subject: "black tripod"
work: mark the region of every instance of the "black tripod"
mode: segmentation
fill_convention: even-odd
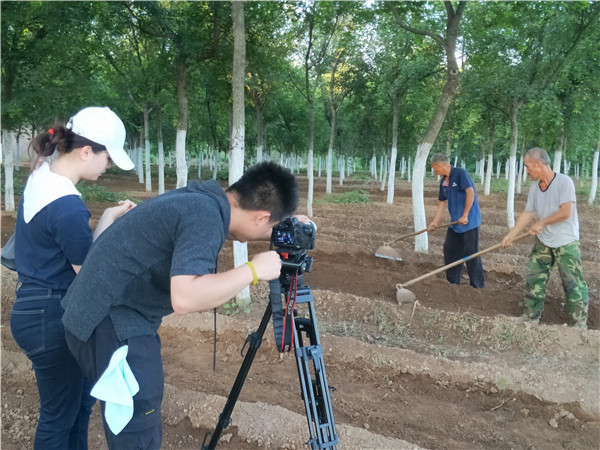
[[[308,317],[297,317],[296,311],[291,315],[293,328],[295,329],[293,344],[297,362],[298,371],[311,439],[306,443],[313,449],[334,449],[339,441],[334,421],[322,353],[322,348],[319,340],[312,294],[308,286],[302,286],[302,278],[296,270],[295,276],[283,275],[280,279],[281,291],[293,293],[296,305],[303,304],[308,307]],[[272,306],[269,302],[257,331],[252,333],[248,336],[242,349],[242,355],[247,343],[249,347],[239,372],[208,446],[203,445],[202,449],[215,449],[222,432],[231,422],[231,414],[238,398],[256,353],[262,342],[263,336],[272,314]],[[291,291],[289,282],[292,278],[296,282]],[[304,345],[304,338],[308,338],[308,345]]]

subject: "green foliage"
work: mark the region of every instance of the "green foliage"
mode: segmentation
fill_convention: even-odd
[[[223,305],[224,310],[226,315],[230,316],[241,313],[249,313],[251,309],[247,306],[243,307],[236,302],[235,298],[234,298],[230,300],[230,301]]]
[[[57,121],[64,121],[84,106],[106,104],[115,110],[126,124],[129,148],[139,146],[144,133],[143,109],[150,109],[149,126],[152,154],[157,154],[157,114],[160,110],[165,153],[172,152],[180,119],[187,124],[186,145],[189,153],[228,151],[233,41],[231,7],[228,2],[6,2],[2,3],[2,128],[36,133]],[[391,146],[392,95],[399,96],[398,155],[413,155],[438,101],[444,78],[444,52],[436,37],[444,36],[446,11],[442,2],[274,2],[258,1],[245,4],[247,73],[246,154],[252,154],[258,140],[259,109],[262,113],[265,151],[304,156],[310,147],[317,156],[327,151],[331,121],[329,87],[334,58],[341,54],[332,93],[337,107],[336,152],[358,158],[388,154]],[[507,117],[510,107],[519,101],[519,142],[555,150],[562,133],[567,140],[569,160],[590,163],[600,118],[600,92],[597,77],[600,54],[600,2],[494,2],[472,1],[466,7],[458,39],[462,62],[461,90],[451,105],[433,150],[456,153],[470,165],[487,147],[491,137],[495,156],[506,156],[511,125]],[[178,67],[185,67],[188,115],[181,118],[178,99]],[[397,25],[391,7],[406,24],[427,34],[410,33]],[[310,146],[309,106],[314,105],[314,146]],[[313,39],[308,55],[309,30]]]
[[[373,203],[370,199],[367,191],[361,190],[354,190],[341,194],[334,194],[328,195],[324,198],[316,199],[314,203],[325,203],[348,204],[364,204]]]
[[[82,195],[82,201],[87,202],[91,201],[98,202],[116,202],[127,199],[131,200],[137,203],[139,201],[132,198],[123,193],[111,191],[107,187],[95,184],[88,184],[83,181],[77,184],[77,188]]]

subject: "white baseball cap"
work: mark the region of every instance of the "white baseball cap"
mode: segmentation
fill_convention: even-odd
[[[76,134],[86,138],[98,144],[105,146],[113,162],[120,168],[124,170],[130,170],[134,168],[134,164],[123,148],[124,146],[126,133],[124,125],[118,116],[111,110],[107,107],[87,107],[79,112],[69,120],[66,127],[70,129]]]

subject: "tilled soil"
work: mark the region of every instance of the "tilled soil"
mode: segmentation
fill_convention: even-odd
[[[412,280],[443,265],[442,248],[445,230],[429,234],[429,254],[414,253],[412,238],[394,244],[404,261],[395,261],[374,257],[375,251],[384,242],[413,231],[409,182],[399,180],[393,205],[387,205],[378,184],[350,178],[341,186],[334,185],[335,194],[359,189],[368,192],[373,204],[361,205],[324,203],[325,179],[316,179],[314,217],[318,229],[313,268],[303,278],[312,293],[340,448],[540,448],[596,449],[600,445],[599,342],[600,239],[598,206],[588,206],[582,198],[578,206],[584,271],[591,291],[589,331],[575,330],[566,312],[560,279],[555,270],[549,281],[545,311],[540,326],[520,323],[527,259],[532,242],[528,237],[510,248],[484,254],[486,288],[478,290],[469,287],[466,274],[462,286],[448,285],[442,272],[409,286],[419,303],[397,305],[395,284]],[[163,412],[164,448],[183,449],[200,448],[206,434],[213,431],[243,361],[241,352],[248,335],[257,330],[267,303],[268,283],[251,288],[253,300],[249,313],[218,308],[215,354],[213,312],[167,317],[161,328],[166,384]],[[269,324],[232,415],[232,425],[225,430],[218,448],[302,448],[309,437],[294,353],[279,355]],[[2,449],[30,448],[37,420],[37,392],[30,364],[11,338],[8,314],[14,298],[15,275],[2,271]],[[481,250],[499,242],[507,231],[504,195],[479,196],[483,219],[480,238]],[[98,183],[141,200],[155,194],[145,192],[135,176],[107,174]],[[90,448],[106,448],[97,405],[90,428]],[[437,204],[435,180],[429,180],[425,187],[427,217],[432,218]],[[14,227],[14,214],[2,213],[2,243]],[[224,270],[233,265],[230,242],[221,253],[219,267]],[[91,202],[92,223],[108,205]],[[250,243],[249,255],[268,249],[268,243]],[[514,201],[517,214],[524,209],[526,190]],[[300,176],[302,192],[306,192],[306,180]],[[306,315],[306,307],[299,305],[300,315]]]

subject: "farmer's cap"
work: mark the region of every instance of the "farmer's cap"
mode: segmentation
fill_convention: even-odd
[[[120,168],[124,170],[130,170],[134,168],[134,164],[123,149],[126,135],[125,128],[119,117],[107,107],[87,107],[79,112],[69,120],[66,127],[72,130],[74,133],[106,147],[112,161]]]

